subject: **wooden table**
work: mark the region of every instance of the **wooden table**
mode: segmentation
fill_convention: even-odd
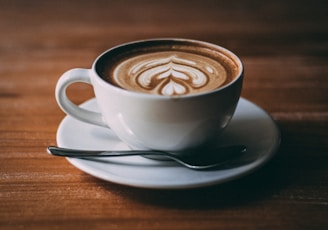
[[[268,1],[214,1],[208,0],[196,1],[112,1],[98,0],[88,1],[0,0],[0,229],[227,229],[328,229],[328,29],[328,1],[288,1],[284,0]],[[277,123],[282,135],[282,143],[277,155],[264,167],[248,176],[220,185],[204,188],[178,191],[142,189],[119,185],[97,179],[75,168],[64,159],[48,156],[45,150],[46,146],[56,144],[56,133],[58,125],[65,115],[57,106],[54,96],[54,88],[59,77],[64,71],[76,67],[89,68],[95,57],[103,51],[115,45],[134,40],[156,37],[180,37],[198,39],[222,45],[238,54],[244,62],[246,73],[242,96],[265,109]],[[68,90],[73,102],[80,103],[93,96],[92,88],[79,83]]]

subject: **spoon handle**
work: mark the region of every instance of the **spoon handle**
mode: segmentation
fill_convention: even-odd
[[[75,149],[63,148],[54,146],[50,146],[46,149],[48,153],[55,156],[70,157],[113,157],[128,156],[141,155],[145,155],[162,156],[167,154],[165,153],[160,151],[150,150],[119,150],[111,151],[105,150],[107,151],[101,150],[79,150]]]
[[[176,156],[172,154],[168,152],[167,152],[152,150],[96,150],[81,150],[75,149],[65,148],[54,146],[50,146],[47,148],[47,152],[52,155],[56,156],[69,157],[84,157],[82,158],[91,157],[110,157],[133,156],[138,155],[149,156]],[[225,153],[230,155],[234,153],[237,154],[244,151],[247,148],[243,145],[237,145],[235,146],[229,146],[217,148],[215,151],[220,153],[223,154]]]
[[[191,155],[175,155],[171,153],[153,150],[115,150],[111,151],[83,150],[70,149],[52,146],[47,147],[47,152],[52,155],[66,157],[86,158],[97,157],[110,157],[131,156],[135,155],[144,156],[150,156],[154,157],[159,156],[168,158],[174,160],[179,163],[189,168],[194,169],[207,169],[216,167],[219,165],[221,165],[228,160],[230,160],[246,150],[246,146],[240,145],[236,145],[234,146],[230,146],[218,148],[215,151],[215,153],[219,152],[221,154],[211,154],[206,156],[208,157],[203,157]]]

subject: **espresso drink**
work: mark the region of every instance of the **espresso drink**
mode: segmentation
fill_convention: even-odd
[[[118,47],[116,52],[110,51],[111,55],[104,55],[102,59],[98,62],[97,71],[101,76],[105,80],[111,84],[124,89],[137,92],[169,96],[177,96],[181,95],[194,94],[211,91],[221,87],[233,81],[238,72],[238,66],[230,56],[225,51],[201,44],[182,41],[160,41],[156,41],[132,44],[123,48]]]

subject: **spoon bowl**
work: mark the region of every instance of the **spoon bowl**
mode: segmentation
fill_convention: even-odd
[[[200,170],[215,168],[224,164],[238,156],[246,151],[246,146],[242,145],[236,145],[232,146],[220,147],[202,154],[182,155],[178,155],[168,152],[152,150],[102,150],[81,150],[65,148],[58,147],[54,146],[50,146],[47,148],[47,152],[52,155],[56,156],[77,158],[90,159],[97,157],[114,157],[135,156],[160,157],[164,157],[173,160],[182,165],[191,169]]]

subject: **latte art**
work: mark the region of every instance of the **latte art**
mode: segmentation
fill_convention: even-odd
[[[170,56],[170,57],[141,63],[133,67],[129,75],[137,81],[138,85],[146,90],[156,90],[157,94],[168,95],[179,95],[186,94],[195,89],[200,88],[207,84],[209,80],[207,74],[196,68],[196,62],[183,59],[179,58],[175,55]],[[207,70],[211,73],[213,73],[213,69],[208,66]]]
[[[122,88],[129,90],[160,95],[173,96],[191,94],[212,90],[224,85],[228,77],[227,71],[222,64],[210,58],[197,54],[178,51],[164,51],[160,52],[148,53],[132,57],[120,63],[115,69],[113,76],[113,82]]]

